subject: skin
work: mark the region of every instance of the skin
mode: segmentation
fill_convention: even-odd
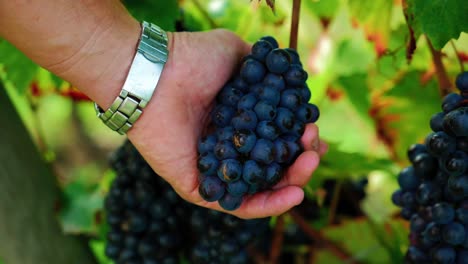
[[[181,197],[197,205],[223,211],[217,202],[207,203],[198,195],[196,142],[208,123],[209,113],[216,95],[219,90],[237,68],[241,57],[249,52],[250,46],[233,33],[225,30],[213,30],[208,32],[188,33],[168,33],[169,43],[169,57],[154,95],[140,119],[128,133],[128,137],[155,171],[169,182]],[[89,1],[64,0],[56,1],[18,1],[0,1],[0,36],[8,40],[35,62],[71,83],[99,104],[103,109],[107,109],[118,94],[124,82],[134,56],[141,30],[139,22],[129,15],[120,2],[111,0]],[[302,187],[306,184],[319,164],[320,158],[327,150],[327,145],[319,140],[319,133],[316,125],[308,123],[301,141],[305,150],[287,171],[283,180],[271,190],[247,197],[239,209],[227,212],[242,218],[255,218],[281,214],[299,204],[304,198]],[[22,10],[14,12],[10,10]]]

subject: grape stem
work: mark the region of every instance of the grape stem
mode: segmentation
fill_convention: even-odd
[[[453,40],[450,40],[450,43],[457,57],[457,59],[459,63],[460,68],[460,72],[464,72],[465,71],[464,66],[463,60],[462,60],[461,56],[460,56],[457,48]]]
[[[292,18],[291,21],[290,38],[290,42],[289,47],[297,50],[298,38],[298,32],[299,20],[300,14],[301,0],[293,0]]]
[[[269,258],[269,263],[274,264],[279,263],[278,261],[281,254],[283,244],[284,236],[285,223],[284,219],[284,215],[279,215],[276,221],[272,242]]]
[[[442,97],[450,93],[452,85],[442,61],[442,52],[434,48],[430,40],[426,36],[426,39],[432,55],[433,61],[436,71],[437,78],[439,85],[439,91]]]
[[[293,209],[289,211],[289,214],[292,218],[305,233],[312,239],[318,244],[316,245],[323,247],[327,249],[336,256],[347,263],[354,264],[359,264],[358,260],[353,259],[353,257],[342,248],[334,242],[325,237],[319,232],[313,229],[307,222],[300,214],[297,210]]]
[[[341,181],[337,181],[337,183],[334,188],[333,193],[332,202],[331,200],[330,208],[328,216],[328,220],[327,220],[329,225],[333,224],[333,223],[335,220],[336,212],[338,204],[340,198],[342,183]]]

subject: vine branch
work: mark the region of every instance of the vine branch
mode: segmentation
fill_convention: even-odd
[[[434,48],[430,40],[426,37],[427,42],[431,52],[433,61],[436,71],[437,78],[439,85],[439,89],[441,96],[445,96],[451,92],[451,88],[452,86],[446,70],[443,64],[442,59],[442,52]]]
[[[298,32],[299,20],[300,14],[301,0],[293,0],[292,18],[291,22],[290,37],[290,42],[289,47],[297,50],[298,38]]]
[[[270,259],[269,263],[274,264],[278,263],[278,260],[281,254],[283,244],[284,236],[284,230],[285,226],[284,215],[280,215],[277,219],[274,231],[269,259]]]
[[[346,261],[346,263],[359,264],[358,260],[354,260],[352,256],[351,256],[343,249],[334,242],[325,237],[319,232],[313,229],[301,215],[294,209],[288,211],[290,215],[303,231],[317,243],[327,249],[341,260]]]

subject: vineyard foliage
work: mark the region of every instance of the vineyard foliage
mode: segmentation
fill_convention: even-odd
[[[321,219],[310,224],[330,240],[339,243],[356,259],[366,263],[400,263],[408,243],[408,225],[398,217],[398,208],[391,204],[390,195],[397,187],[396,174],[407,164],[406,151],[411,144],[422,141],[430,131],[429,121],[432,114],[440,111],[441,98],[448,90],[453,91],[455,77],[468,62],[468,33],[468,5],[462,0],[434,1],[414,0],[303,0],[301,8],[297,49],[309,74],[308,84],[312,91],[312,102],[321,108],[321,116],[317,123],[322,139],[329,143],[330,148],[306,188],[307,197],[323,202],[326,193],[321,184],[326,180],[355,181],[367,178],[366,195],[360,205],[365,215],[358,218],[329,220],[336,215],[334,206],[324,206],[320,208]],[[123,142],[124,138],[110,131],[95,117],[92,103],[61,79],[34,64],[5,40],[0,39],[0,78],[43,156],[54,168],[63,191],[63,205],[58,213],[63,228],[67,233],[88,235],[92,237],[90,245],[102,263],[109,263],[103,254],[103,235],[107,229],[102,217],[103,199],[114,176],[107,164],[108,154]],[[125,5],[137,19],[151,21],[172,32],[181,24],[188,31],[199,31],[225,27],[251,43],[266,35],[274,35],[282,48],[289,45],[292,1],[206,0],[140,0],[125,0]],[[342,263],[329,250],[317,250],[316,263]],[[451,84],[444,83],[440,76],[447,76]],[[441,64],[433,63],[440,58]]]

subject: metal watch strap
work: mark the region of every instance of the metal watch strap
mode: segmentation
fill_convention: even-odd
[[[118,97],[114,101],[110,108],[105,111],[95,103],[95,107],[98,117],[110,128],[120,134],[124,134],[130,129],[140,116],[143,110],[151,98],[155,90],[168,55],[167,43],[168,41],[166,33],[156,25],[143,21],[142,24],[142,32],[138,47],[127,77],[122,89]]]

